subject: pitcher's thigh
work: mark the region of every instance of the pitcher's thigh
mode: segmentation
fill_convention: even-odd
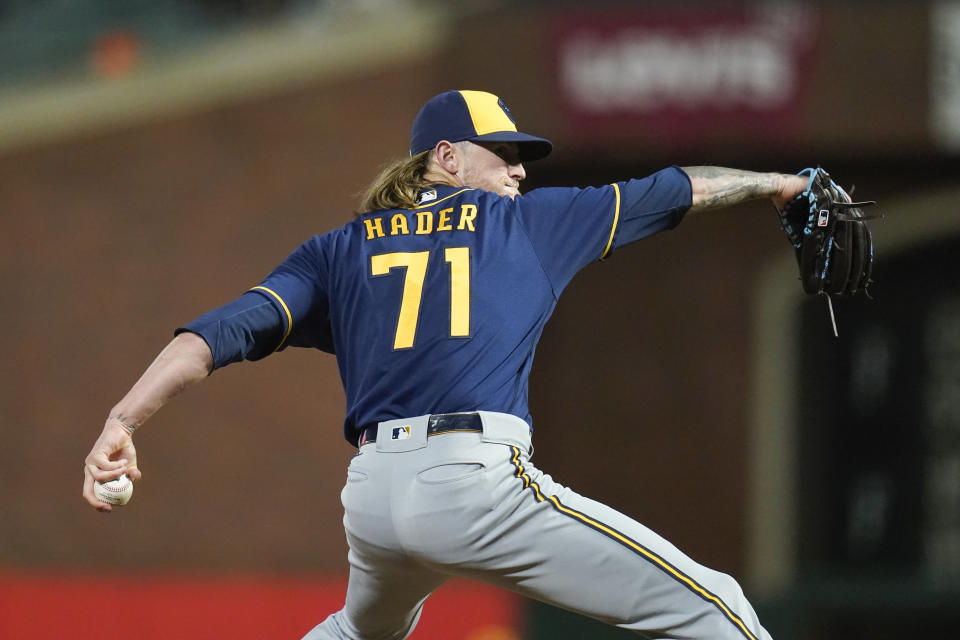
[[[559,485],[520,458],[514,459],[516,481],[521,483],[509,526],[480,569],[485,579],[536,599],[656,638],[769,639],[737,583],[728,576],[697,564],[666,540],[633,519]]]

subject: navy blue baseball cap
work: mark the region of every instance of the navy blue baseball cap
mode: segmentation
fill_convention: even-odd
[[[542,159],[552,151],[552,143],[546,139],[519,132],[510,111],[502,99],[495,95],[481,91],[460,90],[444,92],[430,99],[419,112],[413,122],[411,133],[410,156],[432,149],[442,140],[453,142],[467,141],[478,142],[512,142],[518,145],[520,160],[524,162]]]

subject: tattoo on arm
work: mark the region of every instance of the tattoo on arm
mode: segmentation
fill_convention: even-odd
[[[718,167],[701,166],[681,168],[689,176],[692,187],[692,204],[689,213],[721,208],[750,200],[775,196],[781,188],[781,175],[774,173],[759,173]]]
[[[117,422],[122,426],[128,430],[131,435],[134,433],[139,426],[135,422],[128,418],[123,414],[110,415],[109,419],[115,420]]]

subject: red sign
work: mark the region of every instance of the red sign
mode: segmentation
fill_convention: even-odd
[[[564,120],[576,137],[617,136],[661,138],[665,142],[711,134],[729,135],[731,130],[760,135],[788,135],[798,115],[810,69],[809,62],[820,20],[817,9],[801,3],[758,3],[754,6],[590,11],[564,13],[555,18],[550,28],[556,87]]]

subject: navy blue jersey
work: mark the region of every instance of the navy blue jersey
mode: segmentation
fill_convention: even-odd
[[[674,166],[645,178],[594,188],[541,188],[512,199],[482,190],[436,186],[423,191],[420,209],[370,212],[333,231],[312,238],[299,247],[254,290],[274,307],[280,326],[270,334],[280,350],[288,346],[312,347],[335,353],[347,398],[345,437],[355,444],[361,427],[384,420],[436,413],[482,410],[513,414],[533,424],[528,407],[528,379],[537,343],[562,291],[582,266],[607,256],[617,247],[677,225],[692,202],[687,174]],[[240,358],[229,337],[214,351],[215,367]],[[184,327],[211,339],[210,315]],[[265,355],[263,344],[248,350],[248,360]]]

